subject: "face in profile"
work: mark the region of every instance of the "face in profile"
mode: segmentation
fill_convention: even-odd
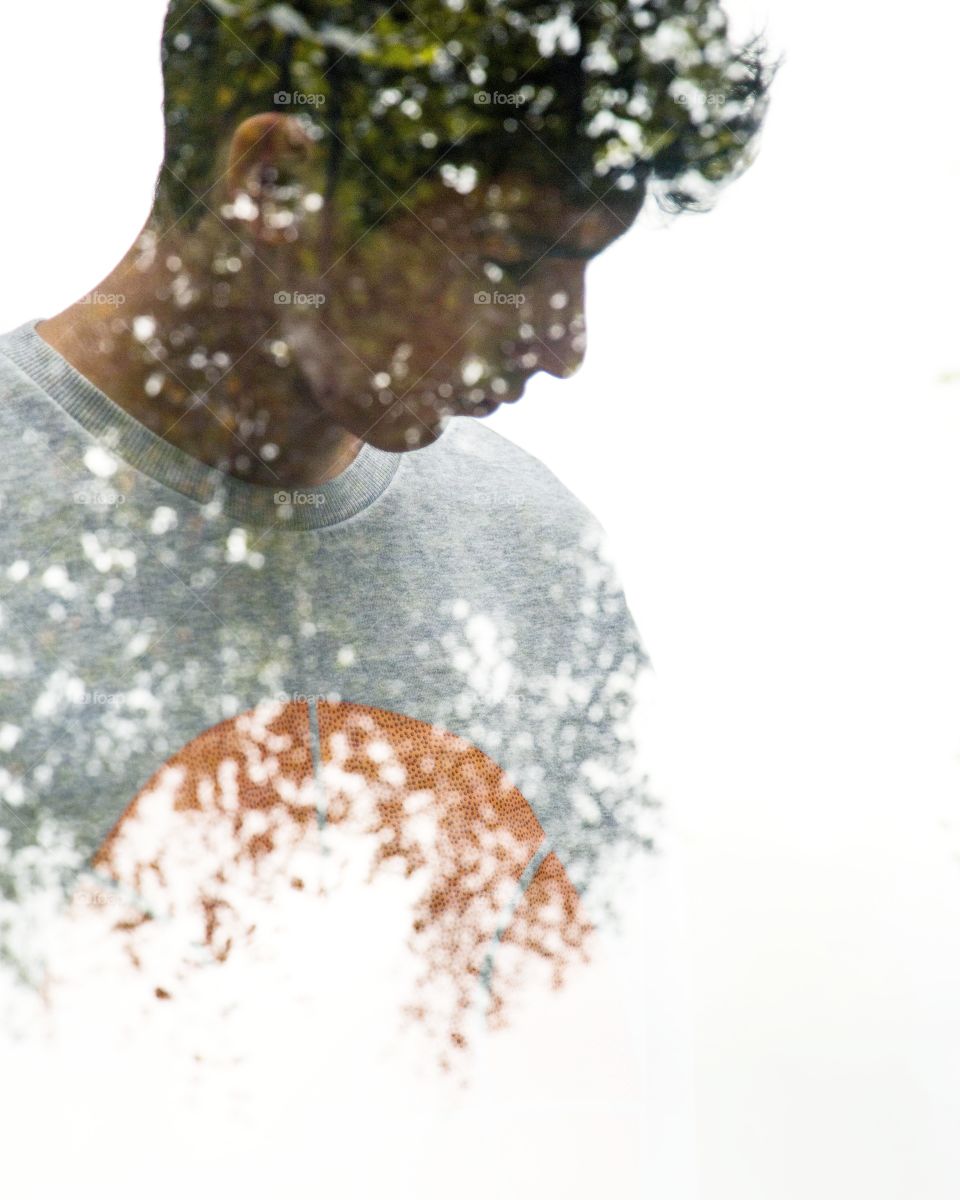
[[[451,415],[483,416],[521,396],[528,379],[540,370],[563,379],[578,369],[585,351],[584,276],[587,264],[630,225],[636,206],[620,197],[597,200],[572,199],[558,185],[540,186],[516,171],[464,192],[441,182],[411,205],[398,205],[394,215],[358,237],[333,209],[327,221],[304,211],[302,200],[285,209],[281,225],[290,239],[287,254],[278,256],[285,282],[275,295],[280,338],[326,415],[356,436],[385,450],[408,450],[433,442]],[[323,254],[319,270],[311,266]]]

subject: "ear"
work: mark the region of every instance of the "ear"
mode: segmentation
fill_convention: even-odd
[[[255,115],[243,121],[235,130],[230,143],[226,181],[230,200],[239,192],[245,192],[255,199],[261,195],[265,187],[275,179],[281,167],[306,161],[313,147],[313,142],[300,121],[292,115],[269,112]]]

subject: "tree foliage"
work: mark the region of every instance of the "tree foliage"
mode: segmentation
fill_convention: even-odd
[[[641,196],[651,190],[665,208],[704,207],[716,189],[746,167],[764,115],[773,69],[757,39],[743,46],[732,44],[725,15],[716,0],[569,0],[561,5],[499,0],[419,0],[414,4],[348,0],[199,0],[172,0],[164,30],[162,54],[166,93],[166,159],[158,184],[158,208],[175,219],[187,216],[223,173],[224,138],[244,117],[271,110],[300,114],[317,144],[327,198],[335,191],[339,201],[363,227],[375,222],[403,195],[409,201],[441,177],[464,189],[512,168],[594,199],[613,189]]]

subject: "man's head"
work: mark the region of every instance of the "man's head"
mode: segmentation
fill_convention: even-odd
[[[564,377],[577,368],[584,350],[583,279],[586,263],[628,227],[650,192],[667,208],[704,206],[714,190],[744,168],[763,114],[770,74],[756,46],[734,48],[716,0],[611,0],[553,5],[485,0],[398,0],[394,4],[332,0],[171,0],[163,35],[166,147],[149,234],[190,248],[174,256],[172,291],[196,295],[200,272],[217,277],[209,296],[223,313],[224,338],[248,315],[257,353],[298,370],[326,415],[356,436],[387,449],[414,448],[434,440],[449,413],[483,413],[519,395],[527,378],[540,369]]]

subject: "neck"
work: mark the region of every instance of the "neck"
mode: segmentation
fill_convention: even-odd
[[[111,399],[156,434],[206,464],[247,481],[268,486],[314,486],[338,475],[358,454],[362,442],[326,416],[311,385],[293,361],[279,333],[278,308],[271,302],[283,275],[282,249],[249,244],[217,220],[190,235],[159,234],[149,222],[131,250],[88,299],[37,325],[38,334]]]

